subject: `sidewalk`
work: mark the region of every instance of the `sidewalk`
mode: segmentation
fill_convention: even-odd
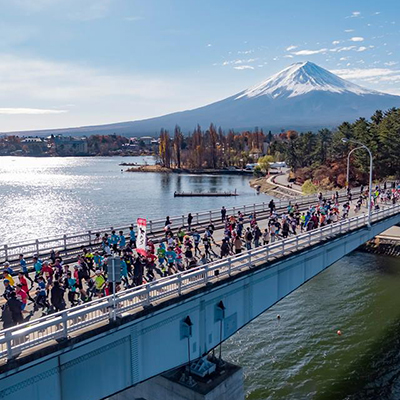
[[[274,175],[274,179],[273,182],[278,185],[287,188],[287,184],[291,186],[289,187],[299,193],[303,193],[302,192],[301,186],[294,183],[289,183],[288,179],[290,170],[290,168],[282,168],[282,173],[278,175]]]

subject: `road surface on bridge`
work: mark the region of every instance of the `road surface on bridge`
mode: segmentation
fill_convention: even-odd
[[[220,258],[220,246],[224,237],[224,224],[219,216],[219,220],[213,220],[213,223],[216,229],[213,236],[215,243],[212,247],[213,257],[207,260],[209,262],[214,262]],[[257,220],[259,228],[263,231],[267,228],[270,215],[269,208],[268,211],[262,211],[257,213]],[[25,321],[37,319],[47,314],[40,310],[34,311],[34,302],[28,301],[25,311],[32,313]],[[150,238],[157,244],[164,240],[165,236],[164,232],[160,232],[156,234],[150,234]],[[314,200],[300,206],[300,211],[307,211],[311,205],[315,205],[319,202],[317,200],[317,195],[313,196]],[[64,263],[73,264],[76,260],[76,256],[70,254],[70,258],[64,259]],[[161,270],[157,266],[154,271],[156,279],[162,278]],[[197,226],[199,233],[203,233],[209,224],[205,224],[203,225]],[[243,233],[246,228],[250,224],[249,215],[246,215]],[[287,209],[286,205],[277,210],[279,214],[286,213]],[[29,275],[32,280],[35,278],[35,273],[33,270]],[[5,298],[0,298],[0,305],[5,304]],[[346,197],[342,197],[340,204],[342,204],[346,201]],[[204,253],[204,247],[202,243],[200,245],[200,250]],[[350,216],[355,215],[354,210],[350,210]],[[364,206],[360,212],[366,212],[366,208]],[[67,304],[67,293],[65,293],[64,298]],[[76,249],[78,255],[81,253],[81,249]],[[278,236],[276,240],[281,240],[282,236]],[[31,296],[34,295],[32,288],[31,289]],[[294,236],[292,232],[290,230],[290,236]],[[176,227],[173,232],[176,233],[177,229]],[[80,299],[78,303],[83,303]],[[0,327],[4,326],[1,322]],[[292,204],[296,203],[295,199]],[[156,244],[156,251],[158,247]],[[35,288],[36,284],[32,286]]]

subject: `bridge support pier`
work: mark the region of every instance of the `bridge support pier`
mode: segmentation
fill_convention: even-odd
[[[186,372],[187,377],[187,366],[178,368],[150,379],[146,381],[112,396],[108,400],[209,400],[244,400],[243,372],[241,367],[224,361],[222,368],[218,368],[215,372],[202,378],[195,375],[191,374],[193,386],[189,386],[182,382],[182,375]]]

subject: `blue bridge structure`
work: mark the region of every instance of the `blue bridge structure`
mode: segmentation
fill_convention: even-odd
[[[192,360],[202,357],[273,305],[337,261],[377,235],[400,222],[400,205],[387,205],[372,213],[370,227],[366,215],[362,214],[258,248],[168,277],[83,304],[0,332],[0,399],[93,400],[102,399],[176,367],[187,364],[189,355]]]

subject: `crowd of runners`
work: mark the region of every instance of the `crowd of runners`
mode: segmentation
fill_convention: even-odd
[[[12,268],[8,262],[3,263],[2,277],[4,286],[2,312],[3,329],[27,321],[36,313],[46,314],[59,311],[113,293],[113,284],[109,278],[110,257],[118,257],[120,267],[120,277],[115,290],[119,291],[200,266],[219,259],[240,254],[243,251],[255,248],[333,223],[348,217],[351,210],[356,214],[368,203],[368,190],[362,187],[359,195],[355,196],[348,190],[346,199],[340,204],[338,191],[328,199],[320,193],[315,204],[302,211],[297,204],[289,204],[285,210],[277,210],[273,200],[268,204],[269,214],[260,221],[255,213],[244,215],[240,212],[235,215],[228,215],[226,208],[222,207],[220,221],[208,225],[197,229],[192,226],[192,215],[188,214],[186,226],[173,229],[173,223],[168,216],[165,221],[164,233],[156,245],[152,240],[148,240],[145,252],[136,251],[136,234],[133,225],[127,235],[122,231],[113,231],[102,236],[98,234],[93,248],[83,248],[81,253],[73,263],[66,260],[58,253],[53,251],[46,261],[37,256],[33,257],[33,271],[29,270],[23,254],[19,255],[19,268]],[[371,207],[378,209],[383,204],[395,204],[400,198],[400,188],[393,184],[390,188],[374,189],[371,199]]]

